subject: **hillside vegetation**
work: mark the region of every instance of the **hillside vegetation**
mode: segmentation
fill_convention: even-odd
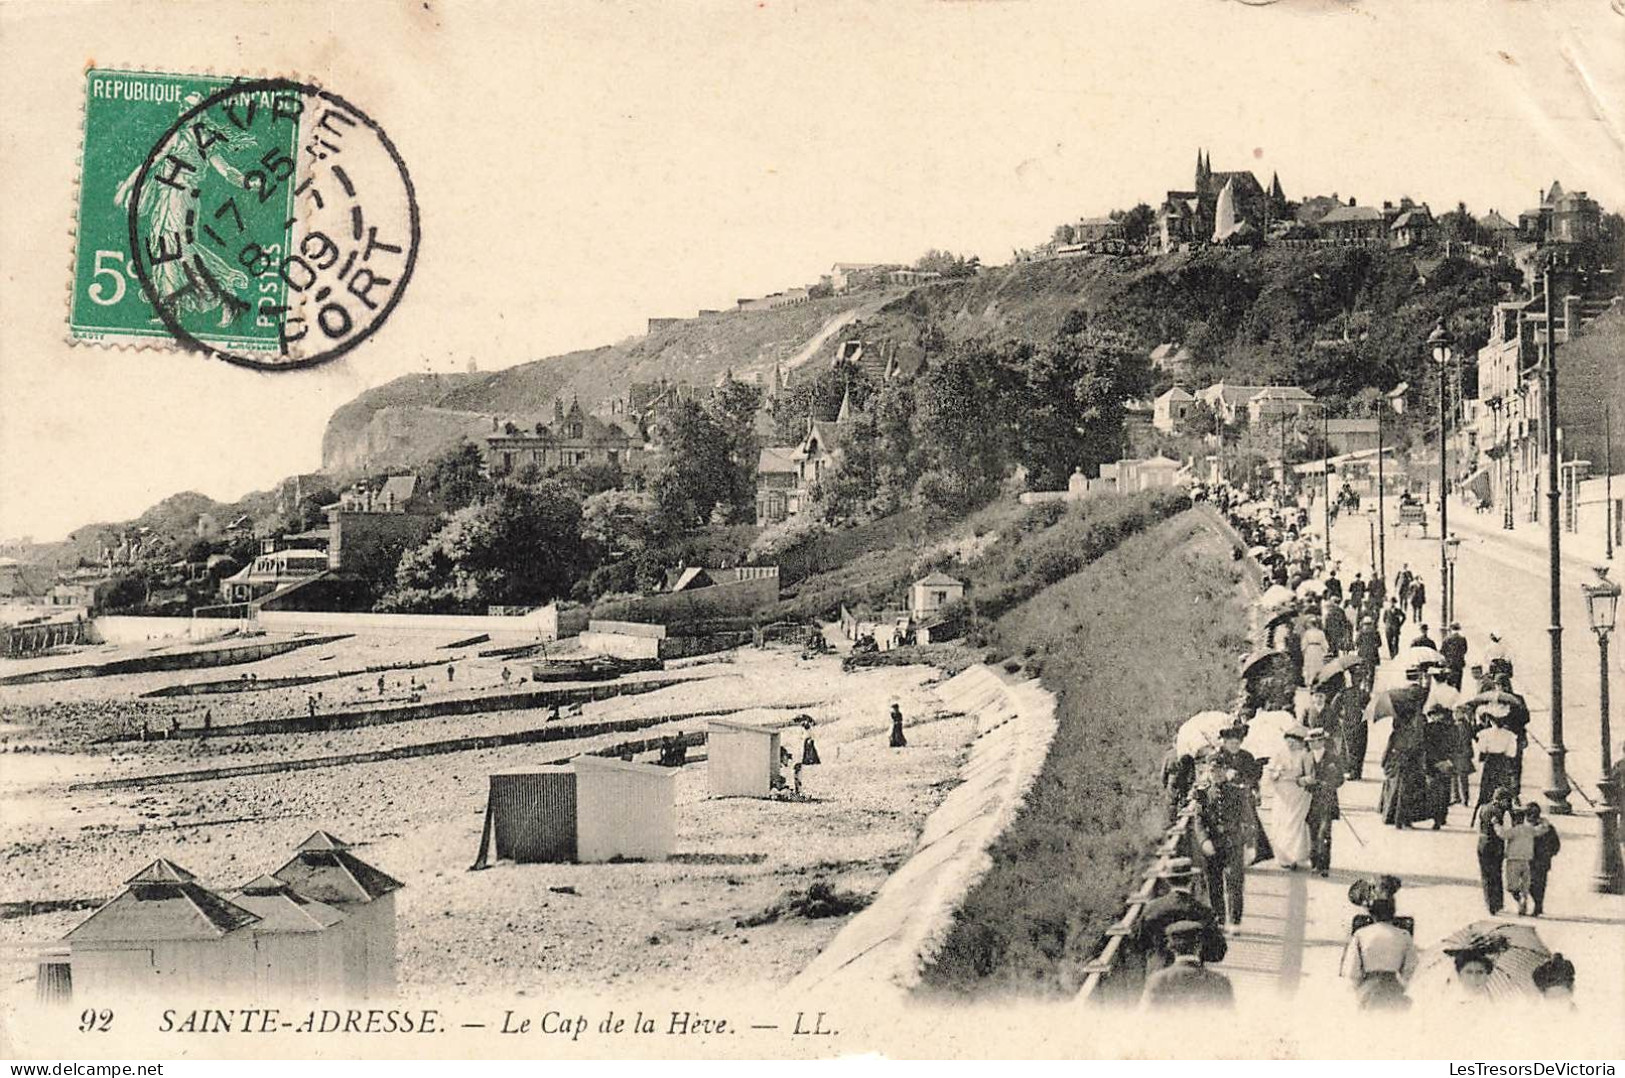
[[[1211,247],[1166,256],[1092,257],[1016,264],[895,294],[857,293],[775,310],[694,319],[608,347],[570,353],[486,374],[409,376],[369,391],[336,411],[324,441],[324,469],[333,473],[410,465],[435,454],[494,414],[524,423],[548,418],[554,397],[579,397],[587,407],[625,391],[630,383],[665,377],[707,387],[726,372],[770,378],[773,364],[795,359],[831,319],[857,310],[859,320],[819,343],[809,358],[811,370],[827,369],[842,340],[860,338],[895,355],[908,371],[964,340],[1040,342],[1052,339],[1081,314],[1093,325],[1121,335],[1144,353],[1162,342],[1182,342],[1195,359],[1185,381],[1283,382],[1342,397],[1420,379],[1424,357],[1420,344],[1437,318],[1447,317],[1469,361],[1486,339],[1489,308],[1517,272],[1400,251],[1346,247],[1241,249]]]
[[[997,647],[1020,655],[1057,697],[1059,726],[1044,765],[1016,821],[989,851],[993,865],[963,903],[944,946],[923,974],[923,991],[985,995],[990,989],[1023,994],[1073,993],[1081,982],[1079,968],[1096,954],[1106,928],[1116,920],[1164,823],[1158,765],[1179,723],[1199,710],[1227,707],[1234,685],[1235,658],[1246,646],[1245,608],[1229,543],[1201,510],[1194,510],[1122,540],[1074,573],[1004,613],[992,631]]]
[[[1347,247],[1237,249],[1208,247],[1167,256],[1091,257],[1017,264],[987,272],[974,279],[920,287],[861,322],[846,336],[890,344],[903,358],[929,356],[949,343],[967,339],[1042,341],[1054,337],[1079,310],[1094,324],[1124,334],[1146,352],[1164,342],[1181,342],[1195,357],[1187,382],[1202,385],[1212,381],[1297,384],[1317,394],[1353,395],[1366,386],[1386,391],[1401,380],[1416,382],[1424,361],[1421,343],[1436,320],[1446,316],[1469,362],[1487,338],[1489,308],[1518,273],[1401,251]]]

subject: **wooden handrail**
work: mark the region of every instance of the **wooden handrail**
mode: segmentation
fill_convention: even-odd
[[[1126,902],[1124,915],[1105,931],[1106,942],[1094,959],[1082,967],[1084,978],[1078,994],[1079,999],[1086,1002],[1097,1002],[1102,985],[1118,971],[1124,952],[1123,941],[1136,933],[1144,908],[1156,895],[1156,882],[1168,862],[1179,854],[1180,849],[1192,836],[1192,830],[1199,808],[1193,796],[1185,804],[1167,830],[1145,872],[1141,886]]]

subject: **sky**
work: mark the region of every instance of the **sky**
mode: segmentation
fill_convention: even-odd
[[[1218,169],[1278,173],[1289,198],[1333,193],[1371,203],[1402,196],[1515,218],[1555,178],[1615,209],[1625,207],[1625,20],[1603,0],[1346,0],[1066,2],[552,4],[313,3],[177,5],[24,2],[0,6],[0,485],[0,538],[55,539],[88,522],[129,518],[171,493],[193,489],[226,501],[317,465],[327,416],[362,390],[412,371],[498,368],[630,337],[653,315],[681,315],[816,279],[834,261],[910,261],[930,247],[977,253],[990,265],[1047,238],[1055,224],[1128,206],[1190,183],[1198,145]],[[389,323],[350,356],[311,370],[262,374],[175,352],[68,344],[65,331],[86,67],[287,76],[320,82],[368,112],[396,142],[417,189],[424,231],[415,278]]]

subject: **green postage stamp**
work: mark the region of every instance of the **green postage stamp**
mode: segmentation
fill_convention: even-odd
[[[83,154],[69,322],[73,340],[177,345],[239,365],[277,369],[307,366],[345,354],[378,330],[399,301],[414,267],[420,234],[416,199],[405,164],[381,128],[362,112],[330,91],[284,79],[247,80],[224,77],[94,69],[87,72]]]

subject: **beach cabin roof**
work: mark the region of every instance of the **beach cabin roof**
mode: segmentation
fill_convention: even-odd
[[[260,919],[254,926],[258,932],[316,932],[331,927],[345,919],[346,914],[331,906],[299,894],[288,884],[271,875],[262,875],[230,895],[233,902],[257,915]]]
[[[69,932],[65,938],[75,943],[94,942],[213,940],[258,921],[260,916],[203,887],[192,873],[161,858],[127,881],[127,889]]]
[[[272,874],[305,896],[324,902],[367,903],[401,888],[403,884],[350,853],[347,844],[324,831],[318,831],[298,847],[295,857]]]

